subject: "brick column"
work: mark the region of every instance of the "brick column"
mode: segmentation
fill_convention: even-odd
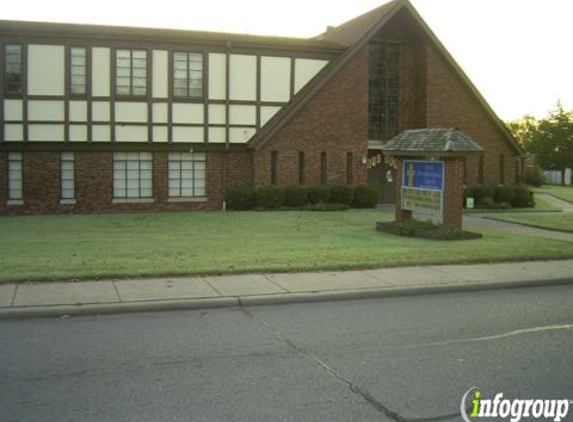
[[[445,180],[443,206],[444,207],[443,222],[444,226],[452,226],[462,228],[463,202],[463,157],[445,158],[445,172],[444,176]]]

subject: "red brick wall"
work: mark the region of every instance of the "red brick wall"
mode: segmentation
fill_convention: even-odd
[[[366,184],[366,168],[361,162],[362,155],[366,153],[368,148],[368,48],[359,52],[311,99],[297,113],[262,149],[254,152],[254,185],[259,186],[270,184],[271,151],[278,150],[278,185],[284,186],[299,184],[298,158],[300,150],[305,153],[306,171],[306,185],[318,185],[320,181],[320,155],[323,150],[327,153],[327,185],[346,185],[347,152],[353,152],[353,181],[355,185]]]
[[[509,146],[504,136],[492,119],[438,51],[432,46],[427,46],[427,127],[431,128],[442,127],[455,127],[472,137],[485,149],[484,164],[484,185],[499,185],[499,154],[505,154],[505,184],[515,184],[516,154]],[[468,185],[476,185],[478,180],[478,157],[470,157],[467,161],[467,177]]]
[[[60,205],[61,182],[60,163],[60,152],[26,151],[23,155],[23,181],[24,205],[7,205],[6,177],[7,155],[4,151],[0,153],[0,214],[28,214],[51,213],[95,212],[170,210],[174,211],[181,210],[221,209],[223,200],[223,185],[225,152],[207,152],[207,192],[208,200],[204,202],[168,202],[168,151],[153,151],[153,191],[154,203],[113,204],[113,153],[101,151],[75,151],[75,182],[76,204]],[[229,152],[228,157],[227,186],[249,185],[252,181],[251,153],[247,152]]]

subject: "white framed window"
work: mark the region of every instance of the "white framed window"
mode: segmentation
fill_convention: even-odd
[[[23,177],[22,154],[21,152],[8,152],[8,178],[8,201],[23,201]]]
[[[170,198],[201,198],[206,196],[206,153],[176,152],[170,152],[168,160],[168,194]]]
[[[189,53],[175,52],[173,55],[173,96],[181,98],[201,98],[203,95],[203,54],[199,53]]]
[[[85,96],[87,91],[87,51],[85,47],[71,47],[69,52],[70,56],[69,62],[70,70],[70,91],[72,95],[79,96]]]
[[[152,188],[152,152],[115,152],[113,160],[113,198],[123,199],[152,198],[153,191]]]
[[[71,200],[75,198],[75,169],[74,152],[61,152],[61,200]]]
[[[147,95],[147,52],[144,50],[134,50],[118,49],[116,52],[116,62],[115,66],[116,78],[116,95],[121,96],[139,96],[143,97]]]

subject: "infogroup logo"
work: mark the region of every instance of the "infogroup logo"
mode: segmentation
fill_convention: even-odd
[[[510,422],[519,422],[523,418],[528,418],[552,420],[555,422],[560,422],[567,416],[570,406],[573,401],[568,399],[511,399],[504,399],[503,393],[498,393],[493,396],[493,399],[485,399],[480,389],[474,386],[464,393],[461,403],[460,409],[462,417],[466,422],[474,422],[479,418],[498,418],[495,420],[501,420],[509,418]],[[470,412],[468,415],[468,408]]]

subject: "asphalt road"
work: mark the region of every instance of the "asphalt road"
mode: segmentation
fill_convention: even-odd
[[[459,420],[460,397],[472,386],[480,386],[485,399],[501,392],[508,398],[573,398],[573,286],[550,287],[310,304],[285,305],[231,310],[186,311],[0,322],[0,421],[155,421],[243,421],[247,422],[300,421],[406,421]],[[566,420],[573,420],[572,408]]]

